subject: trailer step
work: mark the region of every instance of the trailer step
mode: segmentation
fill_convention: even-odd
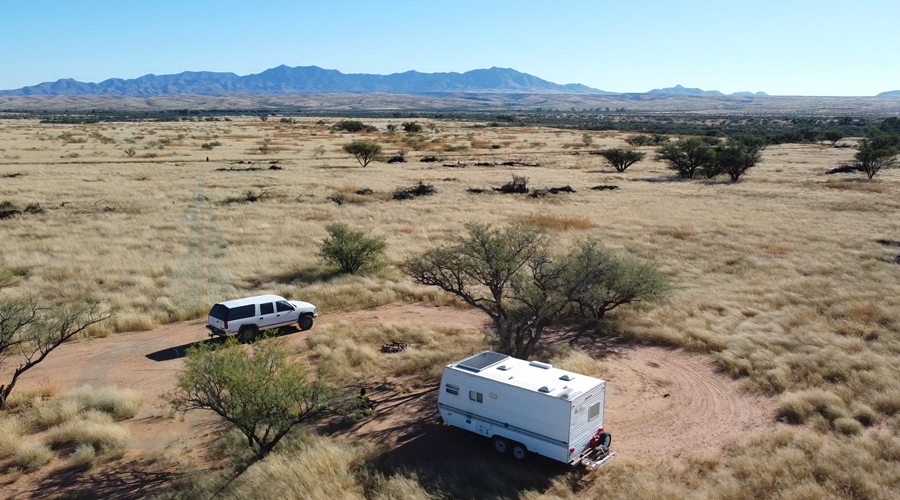
[[[596,469],[601,467],[607,463],[613,458],[615,457],[616,453],[612,451],[605,451],[607,452],[594,454],[592,453],[587,455],[582,458],[581,463],[588,468],[592,469]]]

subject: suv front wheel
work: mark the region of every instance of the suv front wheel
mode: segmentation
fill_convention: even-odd
[[[311,329],[313,325],[313,317],[310,315],[302,315],[298,320],[298,325],[301,331],[305,331]]]

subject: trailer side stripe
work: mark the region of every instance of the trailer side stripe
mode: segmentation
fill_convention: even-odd
[[[568,448],[568,443],[539,434],[535,433],[531,431],[502,422],[450,406],[440,402],[438,405],[440,409],[444,409],[458,413],[469,418],[474,418],[489,423],[493,426],[499,427],[505,429],[511,430],[548,443],[557,446]]]

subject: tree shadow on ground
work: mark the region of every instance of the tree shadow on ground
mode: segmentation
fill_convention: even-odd
[[[143,460],[133,460],[121,462],[115,462],[97,471],[83,471],[70,467],[54,472],[35,484],[34,488],[28,492],[28,498],[114,498],[118,500],[127,500],[147,498],[166,489],[180,475],[172,471],[160,470],[151,462]]]
[[[323,282],[327,282],[344,275],[339,269],[333,268],[315,267],[313,268],[303,269],[280,273],[270,275],[260,281],[273,281],[278,283],[287,285],[308,284]]]
[[[637,181],[653,183],[677,183],[694,182],[700,179],[692,179],[674,176],[670,177],[643,177],[635,178],[632,180]]]

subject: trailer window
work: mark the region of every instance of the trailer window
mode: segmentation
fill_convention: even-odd
[[[479,392],[473,391],[469,391],[469,399],[480,403],[483,402],[483,394]]]
[[[445,384],[445,391],[450,394],[455,395],[459,395],[459,387],[454,385],[449,384]]]
[[[599,418],[600,410],[600,402],[598,402],[589,407],[588,418],[589,422],[595,420],[598,416]]]

